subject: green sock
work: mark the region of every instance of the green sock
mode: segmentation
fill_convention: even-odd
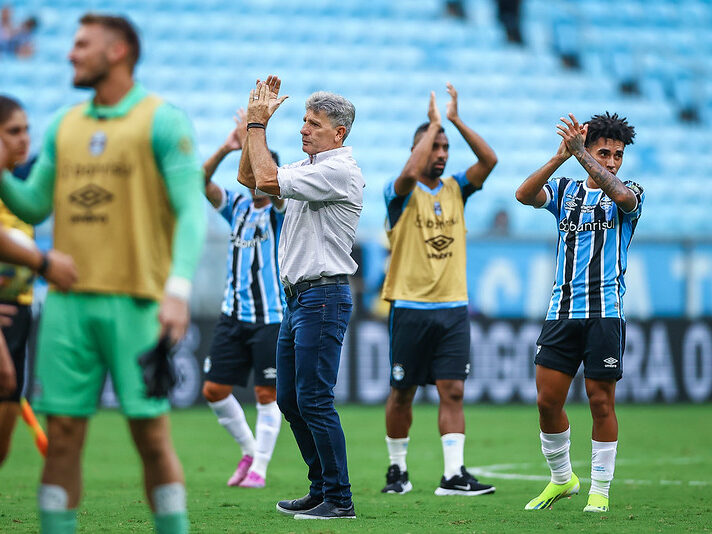
[[[154,519],[156,530],[158,534],[187,534],[189,530],[188,516],[186,511],[166,514],[154,515]]]
[[[41,528],[40,532],[43,534],[75,534],[77,523],[77,514],[76,509],[69,509],[71,510],[53,511],[40,510],[40,522]]]

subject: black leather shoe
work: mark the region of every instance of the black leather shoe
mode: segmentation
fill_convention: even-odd
[[[315,497],[308,494],[302,498],[291,500],[284,500],[277,503],[276,508],[279,512],[290,515],[296,514],[309,511],[319,505],[323,502],[323,496]]]
[[[349,507],[340,507],[333,503],[327,502],[323,502],[323,503],[310,510],[296,514],[294,519],[337,519],[341,518],[352,519],[356,518],[353,502]]]

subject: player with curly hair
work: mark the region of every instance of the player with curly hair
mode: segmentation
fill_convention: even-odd
[[[642,188],[634,182],[620,180],[616,175],[622,164],[625,147],[633,143],[634,128],[616,114],[594,115],[581,126],[572,113],[557,126],[557,132],[563,139],[555,156],[525,180],[516,192],[516,199],[524,204],[547,209],[558,219],[558,237],[555,282],[546,319],[537,343],[536,368],[537,402],[540,419],[542,451],[551,470],[551,480],[542,493],[526,505],[526,510],[545,509],[561,498],[577,494],[579,490],[579,479],[572,471],[569,453],[570,443],[570,428],[564,405],[572,380],[583,361],[585,385],[593,421],[591,486],[585,512],[606,512],[609,508],[609,488],[614,473],[618,434],[618,424],[614,408],[616,383],[622,376],[622,361],[625,344],[625,320],[622,301],[625,290],[624,276],[627,264],[627,251],[641,213],[644,196]],[[575,157],[587,173],[587,179],[579,181],[564,177],[551,179],[552,174],[571,156]]]

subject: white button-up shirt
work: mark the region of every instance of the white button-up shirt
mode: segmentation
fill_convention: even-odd
[[[355,273],[358,266],[350,256],[361,211],[365,184],[361,171],[353,157],[351,147],[341,147],[311,156],[307,159],[279,168],[277,177],[280,188],[280,196],[288,200],[278,250],[281,283],[292,284],[321,277]]]

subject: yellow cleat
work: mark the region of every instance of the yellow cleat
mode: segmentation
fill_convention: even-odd
[[[594,512],[601,513],[609,511],[609,498],[599,494],[589,493],[587,504],[583,510],[585,512]]]
[[[570,481],[564,484],[557,484],[550,482],[545,488],[540,495],[533,499],[525,506],[525,510],[539,510],[549,508],[557,501],[562,498],[572,496],[578,494],[580,486],[578,477],[573,472]]]

